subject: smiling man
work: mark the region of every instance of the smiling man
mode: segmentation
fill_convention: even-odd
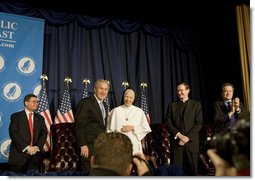
[[[234,126],[235,121],[244,113],[244,107],[239,98],[237,97],[233,98],[234,96],[234,85],[230,83],[224,83],[222,86],[222,90],[221,94],[222,96],[222,100],[218,101],[215,102],[214,107],[214,117],[215,129],[215,133],[218,133],[227,131],[231,131],[233,126]]]
[[[199,132],[202,126],[202,112],[201,103],[197,101],[193,100],[189,98],[190,86],[186,83],[180,83],[177,87],[177,94],[180,100],[170,103],[169,104],[167,110],[166,119],[168,126],[170,134],[170,157],[173,164],[178,165],[182,167],[185,175],[193,176],[197,175],[198,160],[199,146]]]
[[[77,110],[75,118],[75,133],[78,147],[80,148],[81,166],[81,171],[90,171],[90,159],[93,154],[94,142],[98,135],[105,132],[107,123],[106,122],[108,113],[107,112],[106,106],[103,100],[105,99],[108,94],[109,90],[109,82],[106,80],[100,79],[95,82],[94,89],[94,95],[85,98],[80,101],[77,106]]]
[[[25,173],[30,170],[36,170],[40,171],[40,167],[42,163],[42,157],[41,153],[46,140],[47,134],[47,129],[45,124],[44,117],[39,114],[40,113],[35,112],[38,107],[38,102],[37,97],[33,94],[29,94],[24,97],[24,110],[11,114],[11,121],[9,127],[9,134],[12,141],[10,147],[9,162],[11,171],[18,173]]]

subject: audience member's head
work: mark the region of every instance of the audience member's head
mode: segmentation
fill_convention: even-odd
[[[103,133],[99,135],[95,141],[94,150],[94,155],[92,158],[91,163],[91,167],[94,168],[101,168],[111,170],[119,174],[120,175],[130,175],[132,170],[133,152],[132,144],[129,138],[125,135],[121,133],[116,132],[113,132],[109,133]]]
[[[250,168],[250,123],[250,113],[246,113],[248,114],[245,114],[236,121],[238,122],[236,122],[232,132],[233,132],[234,138],[233,144],[235,145],[232,156],[233,164],[238,171],[238,172],[248,168]]]

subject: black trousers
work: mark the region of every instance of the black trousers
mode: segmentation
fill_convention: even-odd
[[[90,164],[90,158],[88,158],[80,157],[80,171],[90,171],[90,167],[91,169]]]
[[[41,166],[42,162],[41,154],[42,153],[38,152],[34,155],[29,155],[27,158],[27,160],[25,164],[23,165],[16,165],[10,164],[10,170],[16,173],[25,173],[30,170],[35,170],[40,171]]]
[[[186,147],[187,146],[178,146],[173,151],[172,159],[170,160],[173,160],[173,164],[176,165],[181,166],[183,170],[184,174],[184,175],[189,176],[195,176],[197,175],[198,163],[198,153],[194,152],[190,152]]]

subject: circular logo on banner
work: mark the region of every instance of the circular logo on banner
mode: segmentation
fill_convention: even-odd
[[[40,93],[41,89],[41,85],[39,84],[37,85],[35,85],[33,89],[33,94],[37,96],[38,97]]]
[[[21,88],[22,88],[20,84],[15,82],[9,82],[4,85],[3,84],[3,88],[2,97],[6,100],[11,102],[15,102],[18,101],[21,97]]]
[[[28,57],[24,57],[18,60],[18,66],[17,68],[20,73],[27,76],[32,75],[35,71],[35,62],[32,58]]]
[[[11,139],[8,139],[2,142],[0,147],[1,155],[6,158],[10,157],[9,156],[10,148]]]
[[[5,62],[4,58],[0,53],[0,72],[2,72],[5,68]]]

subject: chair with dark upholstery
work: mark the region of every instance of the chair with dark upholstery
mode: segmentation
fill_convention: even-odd
[[[44,159],[44,165],[43,172],[73,171],[79,171],[79,154],[78,150],[76,146],[76,140],[74,134],[74,123],[60,123],[62,124],[53,125],[51,126],[52,136],[52,142],[51,159]],[[182,170],[171,164],[170,155],[170,135],[167,128],[166,124],[162,123],[158,124],[151,124],[150,126],[152,130],[142,141],[143,149],[146,159],[154,170],[156,175],[182,175]],[[203,140],[201,145],[199,159],[199,175],[214,175],[214,169],[212,164],[206,153],[205,143],[203,139],[207,139],[212,136],[212,131],[210,125],[204,125],[201,134],[201,140]],[[177,174],[175,169],[179,172]]]
[[[144,141],[144,153],[148,158],[148,160],[153,162],[154,169],[155,168],[165,165],[170,165],[170,135],[167,128],[165,124],[161,123],[162,124],[152,124],[150,125],[152,132],[151,132],[148,134],[146,136],[143,141]]]
[[[171,165],[170,154],[170,135],[168,131],[167,125],[165,123],[161,123],[159,124],[152,124],[150,125],[152,132],[146,135],[146,136],[143,140],[143,150],[149,163],[153,163],[154,164],[150,164],[156,171],[163,175],[169,174],[171,173],[173,169],[177,169],[177,165],[175,168],[175,165]],[[213,130],[212,125],[205,124],[202,129],[201,132],[200,136],[201,140],[199,157],[198,172],[199,175],[214,175],[214,168],[206,152],[207,151],[206,144],[206,140],[210,139],[211,138],[213,134]],[[183,174],[180,171],[179,175]],[[163,173],[160,172],[165,172]]]
[[[212,138],[214,134],[213,124],[204,124],[202,129],[200,132],[200,148],[198,170],[198,174],[201,175],[213,176],[215,173],[215,169],[208,155],[207,156],[208,143]]]
[[[72,170],[74,171],[79,170],[79,160],[78,151],[76,145],[76,141],[74,133],[74,123],[61,123],[56,125],[52,124],[51,126],[52,140],[51,160],[45,159],[43,161],[44,167],[44,172],[69,171]]]

